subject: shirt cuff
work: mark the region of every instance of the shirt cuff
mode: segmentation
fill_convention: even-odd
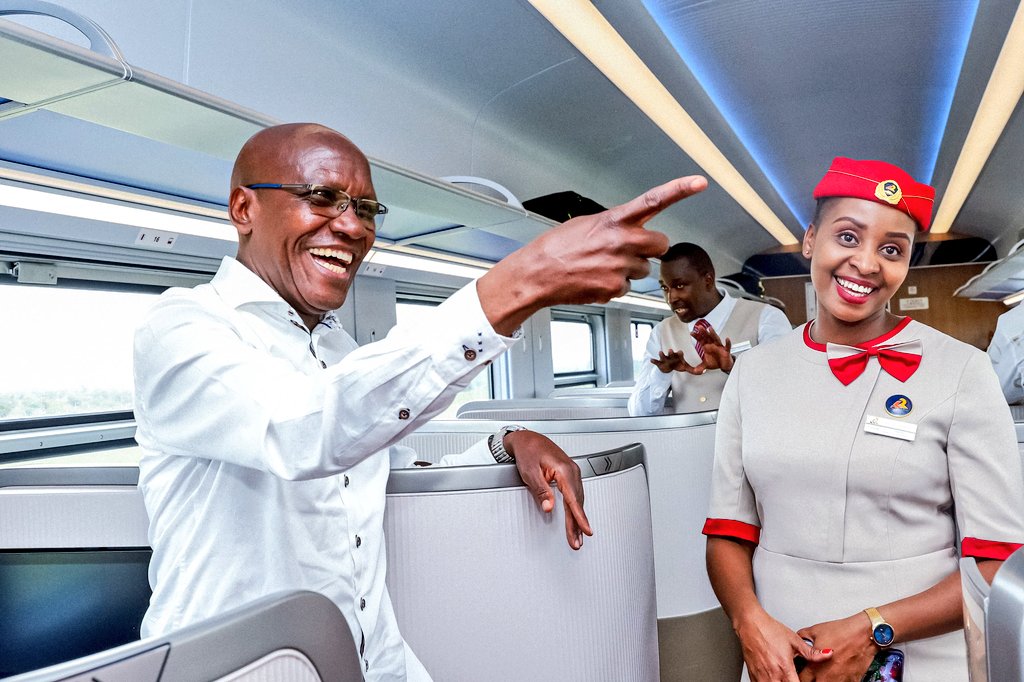
[[[743,540],[756,544],[759,542],[760,528],[751,524],[728,519],[714,519],[708,518],[705,523],[702,532],[706,536],[718,536]]]
[[[455,466],[486,465],[495,464],[496,462],[490,450],[487,437],[475,443],[462,453],[457,454],[445,455],[438,463],[439,466]]]
[[[961,548],[961,555],[965,557],[972,557],[982,559],[993,559],[1002,561],[1007,559],[1012,553],[1022,546],[1020,543],[1014,543],[990,541],[971,537],[966,537],[962,539]]]

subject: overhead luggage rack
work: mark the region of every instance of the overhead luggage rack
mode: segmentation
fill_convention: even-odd
[[[0,14],[49,14],[91,33],[92,50],[7,21],[0,21],[0,63],[6,65],[0,77],[0,125],[17,118],[49,112],[97,126],[97,134],[110,135],[109,129],[131,136],[119,141],[143,140],[194,152],[195,165],[230,163],[245,140],[259,130],[281,121],[151,72],[131,66],[103,30],[85,18],[46,2],[0,2]],[[424,250],[436,254],[493,262],[493,252],[503,255],[547,230],[555,222],[527,211],[519,206],[376,159],[370,159],[375,189],[391,210],[377,240],[380,246],[399,244],[406,251]],[[43,140],[53,119],[44,117],[29,127]],[[453,234],[451,229],[461,227],[473,229],[471,240],[463,233]],[[191,197],[190,188],[173,188],[180,197]],[[0,154],[4,153],[11,142],[0,142]],[[61,163],[70,164],[73,159],[57,159]],[[187,177],[175,181],[187,184]],[[226,186],[222,200],[226,203]]]

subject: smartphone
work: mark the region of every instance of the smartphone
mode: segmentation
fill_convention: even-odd
[[[878,652],[872,662],[861,682],[903,682],[904,654],[900,649],[886,649]]]
[[[904,654],[900,649],[888,649],[877,652],[861,682],[903,682]],[[799,673],[806,665],[806,661],[801,655],[794,658],[795,669]],[[808,644],[813,646],[812,642],[805,639]]]
[[[794,665],[797,673],[800,673],[806,665],[807,662],[805,658],[799,655],[794,658]],[[813,641],[807,638],[803,638],[803,641],[813,648],[813,644],[814,645]]]

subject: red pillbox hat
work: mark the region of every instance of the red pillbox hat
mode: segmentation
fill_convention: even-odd
[[[851,197],[873,201],[896,208],[910,216],[922,231],[927,231],[931,223],[935,191],[933,187],[916,181],[906,172],[897,166],[879,160],[857,160],[837,156],[812,194],[815,199],[831,197]]]

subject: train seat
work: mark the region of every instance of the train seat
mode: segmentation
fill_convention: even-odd
[[[293,682],[356,682],[363,679],[349,627],[338,609],[328,598],[315,592],[295,591],[270,595],[217,617],[185,628],[165,636],[149,638],[75,660],[10,678],[11,682],[90,682],[101,679],[105,682],[190,682],[196,680],[215,680],[219,682],[258,682],[262,680],[289,680]]]
[[[385,533],[388,538],[388,583],[402,632],[435,679],[455,682],[494,678],[510,682],[543,679],[652,682],[658,679],[657,627],[651,521],[642,446],[630,445],[576,459],[584,478],[587,514],[596,532],[577,553],[566,545],[562,504],[549,516],[539,513],[530,492],[523,486],[514,465],[501,465],[394,470],[389,481]]]
[[[389,582],[403,632],[438,680],[477,679],[481,669],[500,670],[502,679],[530,664],[523,679],[532,679],[538,671],[531,667],[544,660],[543,674],[569,679],[582,668],[590,679],[656,680],[658,660],[651,525],[642,447],[600,454],[599,463],[579,462],[590,475],[585,481],[588,513],[602,539],[588,541],[584,552],[572,552],[565,543],[560,504],[551,518],[540,514],[511,465],[406,470],[394,472],[388,498]],[[82,657],[94,668],[123,655],[140,665],[158,656],[152,642],[138,642],[138,626],[149,601],[147,523],[134,467],[50,467],[44,468],[0,468],[0,618],[0,676],[19,674]],[[484,637],[486,645],[468,647],[472,637]],[[334,647],[355,654],[354,644]],[[92,636],[99,630],[108,636],[100,641]],[[547,646],[563,637],[565,646]],[[501,656],[489,650],[500,642]],[[466,640],[451,644],[454,633]],[[133,679],[149,679],[133,671]],[[550,650],[551,661],[539,653]]]
[[[715,412],[647,417],[529,421],[511,413],[499,420],[432,420],[401,442],[415,449],[421,458],[434,461],[451,452],[459,452],[513,421],[543,433],[570,453],[594,452],[636,442],[644,445],[653,530],[660,670],[661,681],[702,679],[729,682],[739,679],[742,659],[737,639],[711,588],[705,569],[705,541],[700,532],[707,514],[714,449]]]
[[[973,557],[961,558],[960,562],[964,617],[964,631],[967,644],[970,682],[991,682],[1024,679],[1024,552],[1018,550],[1007,559],[996,575],[990,586],[982,576]]]
[[[1024,680],[1024,551],[1018,549],[1004,563],[993,580],[988,598],[985,620],[985,639],[989,680],[993,682],[1007,680]]]

